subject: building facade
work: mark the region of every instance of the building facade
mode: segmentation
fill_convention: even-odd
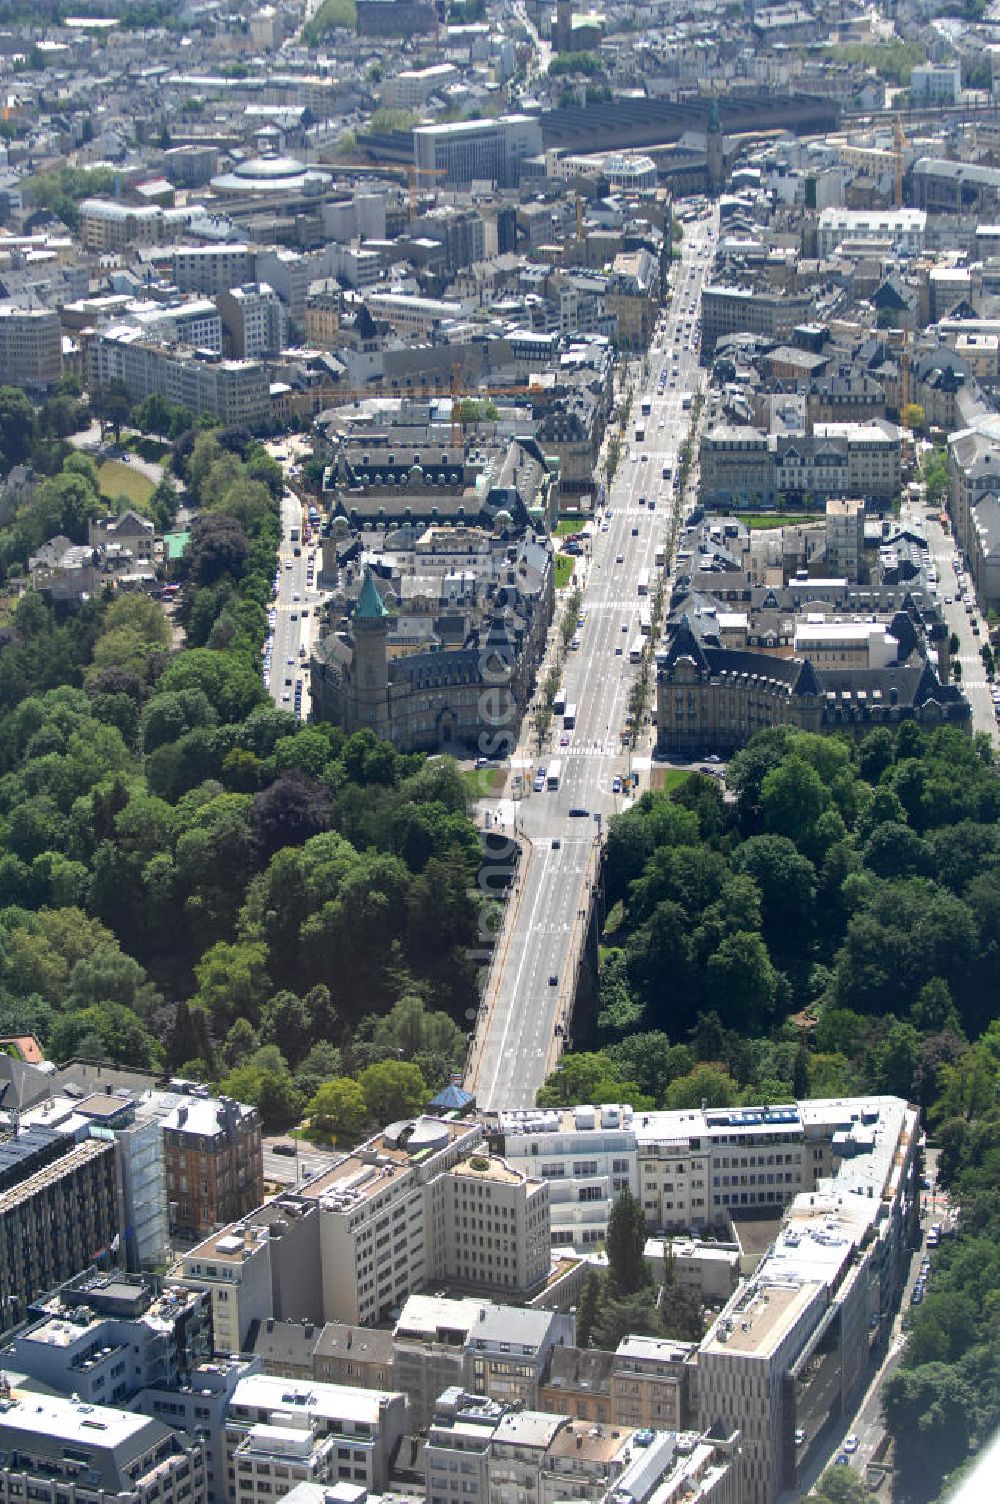
[[[227,1098],[214,1099],[191,1096],[178,1103],[162,1121],[168,1197],[175,1208],[172,1224],[187,1235],[200,1236],[259,1207],[264,1192],[260,1118],[256,1109]]]
[[[29,1159],[20,1153],[12,1160],[8,1143],[0,1186],[0,1331],[5,1331],[24,1319],[31,1301],[88,1267],[99,1256],[111,1257],[123,1242],[124,1227],[119,1150],[113,1141],[90,1139],[68,1147],[63,1135],[34,1128],[19,1137],[37,1144],[37,1155]]]
[[[0,383],[44,390],[54,384],[62,374],[62,334],[58,315],[53,309],[0,307]]]

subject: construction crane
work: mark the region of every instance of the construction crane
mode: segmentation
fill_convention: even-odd
[[[895,118],[893,133],[894,202],[897,209],[903,208],[904,186],[904,152],[906,141],[901,117],[897,114]]]
[[[408,222],[412,223],[416,217],[417,177],[433,177],[446,175],[446,169],[421,168],[411,164],[394,164],[348,161],[330,163],[334,167],[353,172],[363,172],[372,176],[384,175],[406,179],[408,196]]]

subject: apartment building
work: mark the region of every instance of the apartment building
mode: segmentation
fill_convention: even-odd
[[[826,521],[826,566],[831,577],[842,577],[853,583],[861,583],[864,560],[864,537],[865,501],[858,497],[828,498],[825,509]]]
[[[2,306],[0,310],[0,383],[42,389],[55,383],[62,374],[62,336],[58,313],[51,309]]]
[[[203,1236],[219,1226],[251,1211],[263,1201],[263,1168],[260,1119],[257,1109],[225,1098],[191,1097],[180,1101],[162,1120],[162,1127],[168,1196],[176,1208],[172,1220],[174,1227],[188,1235]]]
[[[575,1421],[566,1415],[506,1407],[453,1389],[442,1394],[428,1437],[425,1453],[428,1504],[550,1504],[569,1499],[605,1504],[628,1500],[633,1504],[709,1504],[738,1504],[737,1436],[709,1439],[690,1432],[639,1430]]]
[[[469,1332],[467,1347],[467,1386],[476,1394],[486,1395],[505,1404],[537,1408],[539,1388],[556,1347],[570,1344],[574,1339],[575,1323],[574,1317],[541,1310],[528,1310],[505,1306],[488,1306],[481,1308]]]
[[[84,1403],[126,1405],[141,1389],[171,1387],[190,1382],[194,1370],[211,1353],[211,1319],[208,1295],[178,1286],[164,1287],[162,1281],[150,1276],[129,1276],[121,1272],[102,1273],[93,1266],[33,1304],[36,1318],[17,1331],[0,1351],[0,1364],[66,1396],[74,1393]]]
[[[984,414],[973,426],[952,433],[948,441],[950,496],[950,509],[957,539],[968,560],[978,599],[987,608],[1000,606],[1000,513],[997,503],[1000,496],[1000,425]]]
[[[414,164],[419,176],[440,180],[437,185],[470,184],[475,181],[491,182],[501,187],[516,187],[528,158],[539,155],[543,149],[541,126],[536,117],[515,114],[486,120],[476,120],[419,126],[413,130]]]
[[[414,1293],[407,1298],[392,1333],[393,1383],[409,1397],[413,1425],[420,1430],[427,1427],[433,1418],[439,1396],[446,1390],[471,1388],[468,1357],[470,1335],[484,1309],[481,1301],[470,1297],[456,1299]],[[489,1395],[484,1376],[484,1383],[476,1392]]]
[[[225,425],[254,427],[267,418],[270,410],[269,386],[265,369],[258,361],[214,359],[182,346],[165,347],[146,341],[137,325],[115,325],[94,335],[85,346],[84,359],[87,384],[121,381],[134,402],[156,393],[195,412],[218,418]]]
[[[267,1504],[298,1482],[334,1482],[344,1480],[370,1489],[385,1488],[399,1444],[409,1425],[407,1402],[403,1394],[252,1374],[240,1379],[229,1403],[225,1422],[230,1504]]]
[[[84,251],[96,254],[105,254],[123,251],[134,245],[149,246],[157,244],[169,238],[169,229],[177,219],[158,206],[128,204],[116,199],[87,198],[79,204],[79,237]]]
[[[607,1104],[597,1107],[585,1105],[562,1111],[543,1109],[501,1112],[486,1121],[492,1146],[514,1167],[542,1178],[549,1186],[552,1245],[582,1248],[605,1241],[609,1211],[617,1194],[624,1188],[638,1194],[636,1137],[631,1106]]]
[[[274,1307],[269,1226],[251,1223],[235,1231],[228,1229],[213,1235],[182,1256],[171,1272],[172,1276],[192,1288],[207,1292],[211,1301],[214,1349],[217,1354],[234,1355],[246,1351],[253,1325],[274,1315]]]
[[[248,283],[255,276],[254,253],[247,244],[227,243],[218,245],[179,245],[172,252],[172,280],[182,292],[191,292],[211,296]]]
[[[678,1430],[688,1426],[694,1361],[696,1346],[671,1339],[632,1334],[622,1339],[615,1352],[611,1377],[611,1392],[615,1422],[620,1425],[657,1430]]]
[[[87,1498],[89,1504],[206,1504],[204,1442],[178,1433],[158,1421],[128,1411],[33,1393],[13,1393],[5,1379],[0,1397],[0,1499],[5,1504],[21,1504],[25,1497],[43,1504],[57,1504],[71,1497]]]
[[[806,1145],[829,1144],[833,1157],[830,1171],[816,1178],[815,1189],[800,1193],[788,1208],[778,1235],[752,1279],[735,1293],[700,1345],[697,1360],[700,1415],[741,1433],[743,1495],[748,1504],[770,1504],[809,1469],[814,1448],[822,1455],[850,1399],[870,1376],[870,1361],[884,1323],[890,1320],[919,1224],[919,1190],[916,1180],[920,1134],[917,1110],[892,1096],[867,1099],[825,1100],[799,1104]]]
[[[0,1323],[1,1333],[25,1318],[31,1301],[88,1267],[97,1258],[120,1248],[124,1230],[119,1152],[114,1141],[89,1139],[77,1144],[51,1130],[33,1128],[0,1143]]]
[[[286,322],[283,305],[274,290],[265,282],[245,284],[217,294],[216,303],[223,328],[228,339],[230,356],[240,359],[258,359],[278,355],[285,344]]]

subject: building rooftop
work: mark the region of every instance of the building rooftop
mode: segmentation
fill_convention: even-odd
[[[823,1286],[820,1281],[791,1281],[782,1284],[759,1272],[754,1280],[717,1320],[701,1345],[701,1353],[734,1352],[763,1359],[770,1357],[786,1335],[805,1316],[812,1304],[821,1298]]]
[[[608,1463],[629,1450],[634,1431],[629,1429],[572,1421],[559,1430],[552,1440],[548,1455],[553,1459],[570,1457],[584,1461]]]
[[[494,1443],[512,1445],[544,1451],[550,1448],[558,1431],[569,1424],[568,1418],[548,1413],[525,1410],[505,1414],[498,1423],[494,1435]]]
[[[257,1373],[240,1379],[233,1393],[230,1409],[271,1412],[290,1412],[297,1415],[315,1415],[330,1419],[345,1420],[376,1426],[386,1403],[396,1396],[391,1392],[272,1376]]]

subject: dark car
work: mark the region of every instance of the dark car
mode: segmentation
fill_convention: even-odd
[[[288,1157],[295,1157],[297,1154],[297,1144],[286,1142],[277,1142],[272,1147],[274,1153],[280,1155]]]
[[[558,986],[558,974],[551,974],[549,977],[549,986]]]
[[[582,807],[574,807],[569,810],[569,816],[572,818],[589,818],[589,810]]]

